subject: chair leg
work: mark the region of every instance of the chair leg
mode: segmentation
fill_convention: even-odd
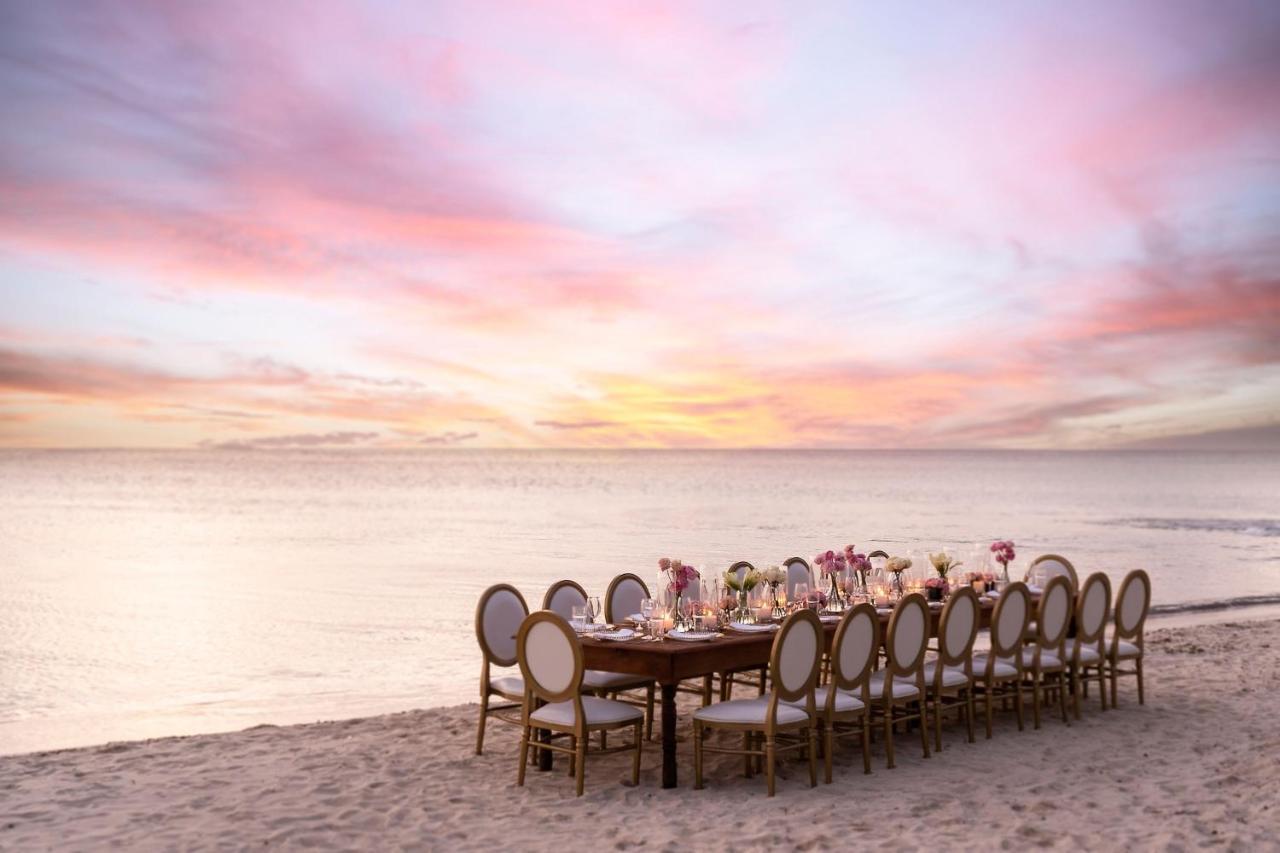
[[[1015,690],[1015,701],[1014,703],[1017,721],[1018,731],[1024,731],[1024,705],[1021,679],[1014,680]]]
[[[520,746],[520,758],[517,776],[517,786],[524,786],[526,768],[528,764],[529,752],[529,744],[531,731],[529,727],[525,726],[522,730]]]
[[[893,735],[893,716],[892,711],[893,707],[890,699],[886,699],[884,710],[884,729],[886,756],[888,769],[893,769],[895,766],[894,758]]]
[[[775,796],[775,769],[776,765],[775,744],[773,737],[767,737],[765,745],[766,774],[768,793],[769,798]]]
[[[634,731],[635,749],[633,761],[632,776],[632,783],[633,787],[638,787],[639,782],[643,740],[642,739],[642,724],[637,723]]]
[[[871,723],[870,708],[864,708],[863,712],[862,729],[862,746],[864,769],[864,774],[871,774],[870,747]]]
[[[572,751],[569,758],[567,774],[572,777],[576,775],[577,755],[577,746],[578,738],[570,736],[570,747]],[[584,740],[588,736],[584,736]]]
[[[992,684],[989,680],[986,685],[985,697],[985,710],[986,738],[991,740],[993,733],[993,707]]]
[[[1102,711],[1109,710],[1106,693],[1106,673],[1104,664],[1100,662],[1097,668],[1097,674],[1100,702]]]
[[[824,767],[825,773],[824,780],[825,784],[831,784],[833,777],[834,721],[829,721],[824,733]]]
[[[1068,683],[1068,673],[1064,670],[1060,670],[1058,674],[1058,691],[1060,712],[1064,723],[1070,727],[1071,721],[1068,711],[1067,697]]]
[[[933,709],[934,723],[935,752],[942,752],[941,734],[942,730],[942,697],[940,694],[935,697]]]
[[[1110,663],[1110,669],[1111,705],[1113,709],[1118,706],[1118,671],[1117,661],[1113,660]]]
[[[703,735],[703,726],[695,720],[694,725],[694,755],[695,789],[699,790],[703,788],[703,747],[702,743]]]
[[[651,683],[647,688],[646,693],[645,728],[645,739],[652,741],[655,695],[655,685]]]
[[[486,692],[481,699],[479,713],[478,729],[475,752],[476,755],[482,755],[488,713],[489,701],[489,696]]]
[[[810,787],[813,788],[817,786],[816,762],[817,739],[815,730],[811,727],[807,729],[808,747],[808,759],[810,783]],[[829,752],[826,760],[830,761]]]
[[[584,792],[585,774],[585,756],[588,738],[586,736],[577,739],[575,756],[576,772],[576,791],[578,797],[582,796]]]
[[[1033,673],[1033,710],[1034,728],[1038,730],[1041,724],[1042,679],[1040,673]]]
[[[972,683],[966,690],[965,703],[965,715],[967,730],[968,743],[975,743],[974,726],[974,715],[975,711],[974,694]]]
[[[1075,720],[1081,719],[1081,694],[1084,678],[1084,673],[1083,669],[1078,670],[1073,667],[1070,677],[1070,681],[1072,689],[1072,703]]]
[[[920,729],[923,757],[927,759],[931,754],[929,739],[928,704],[923,695],[919,703],[919,718],[918,722]]]
[[[1141,656],[1136,659],[1135,667],[1136,665],[1139,705],[1145,705],[1144,687],[1143,664]]]

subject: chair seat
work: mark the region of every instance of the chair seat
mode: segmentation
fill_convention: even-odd
[[[640,708],[626,703],[590,696],[582,696],[581,700],[587,725],[599,725],[618,724],[643,720],[643,713]],[[575,721],[574,703],[570,701],[546,704],[530,715],[530,721],[571,727]]]
[[[1085,645],[1079,647],[1079,661],[1083,664],[1095,664],[1101,661],[1101,656],[1097,650],[1097,642]],[[1068,660],[1074,659],[1076,652],[1076,646],[1080,645],[1078,640],[1074,639],[1068,639],[1066,649],[1066,655]]]
[[[864,708],[864,703],[851,693],[841,690],[836,690],[834,709],[835,713],[848,713],[855,712]],[[815,703],[817,711],[821,713],[825,711],[830,685],[825,685],[815,688]],[[786,703],[803,709],[804,699]]]
[[[1116,657],[1121,658],[1136,658],[1142,656],[1142,650],[1136,645],[1124,640],[1118,640]],[[1110,649],[1110,644],[1107,648]]]
[[[942,676],[942,687],[958,687],[968,684],[969,678],[961,667],[948,666],[944,668]],[[930,661],[925,664],[924,669],[926,684],[931,687],[935,682],[937,661]]]
[[[598,690],[602,689],[615,690],[646,686],[653,680],[644,676],[595,670],[585,670],[583,677],[582,686],[584,690]]]
[[[507,698],[515,700],[522,700],[525,692],[525,686],[522,678],[517,675],[495,677],[490,679],[490,689],[495,692]]]
[[[763,726],[768,712],[769,696],[748,699],[732,700],[715,703],[694,711],[694,719],[709,723],[749,724]],[[810,718],[803,708],[781,701],[777,707],[777,722],[783,724],[805,722]]]
[[[1010,679],[1017,677],[1017,670],[1014,665],[1012,658],[996,658],[993,668],[993,675],[995,679]],[[988,655],[976,655],[973,659],[973,666],[976,679],[985,680],[988,663]]]
[[[908,677],[894,677],[892,691],[892,699],[908,699],[918,697],[919,691],[915,684],[908,680]],[[872,674],[869,683],[870,694],[874,698],[884,698],[885,676],[885,671],[881,670]]]

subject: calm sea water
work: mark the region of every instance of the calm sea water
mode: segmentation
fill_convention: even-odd
[[[764,564],[852,542],[893,552],[1010,538],[1018,544],[1017,574],[1036,553],[1064,553],[1084,572],[1145,567],[1153,574],[1156,604],[1280,593],[1280,457],[1270,454],[951,452],[597,452],[448,450],[435,452],[0,452],[0,753],[376,713],[473,700],[480,662],[473,634],[474,601],[486,586],[501,581],[515,583],[535,607],[549,582],[570,576],[600,595],[612,575],[629,569],[649,578],[662,554],[720,570],[738,558]]]

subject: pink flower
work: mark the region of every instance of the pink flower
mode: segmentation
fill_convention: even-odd
[[[661,570],[665,571],[671,567],[671,561],[668,557],[664,557],[659,559],[658,563]]]

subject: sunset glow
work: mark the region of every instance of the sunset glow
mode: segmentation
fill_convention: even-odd
[[[0,13],[0,438],[4,446],[299,447],[1109,447],[1274,429],[1280,397],[1280,3],[908,4],[607,3],[407,4],[90,2],[4,4]]]

